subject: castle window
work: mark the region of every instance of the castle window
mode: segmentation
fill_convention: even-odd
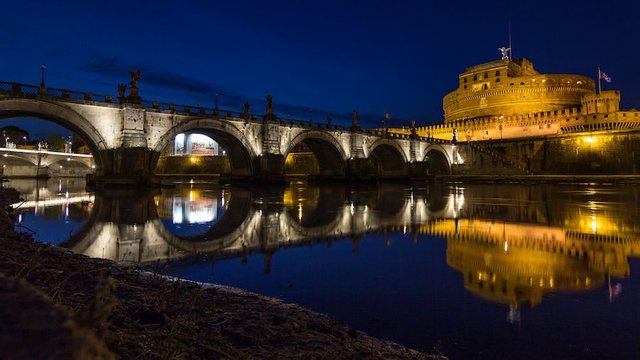
[[[500,71],[498,70],[496,70],[495,76],[500,76]]]
[[[488,85],[486,84],[487,83],[483,84],[483,89],[486,90],[488,89]]]
[[[488,74],[486,71],[484,74],[484,79],[487,79],[488,78]]]
[[[496,82],[500,82],[500,78],[496,78]]]
[[[463,81],[466,85],[467,81],[467,78],[465,78],[467,77],[463,78]]]
[[[465,89],[467,89],[467,85],[465,83],[464,88]]]
[[[474,75],[473,80],[476,81],[477,81],[477,75]]]

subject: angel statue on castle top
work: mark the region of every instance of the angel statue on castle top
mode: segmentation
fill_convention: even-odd
[[[503,46],[497,49],[501,52],[501,56],[502,56],[501,60],[509,60],[509,52],[511,49],[512,48],[507,48]]]

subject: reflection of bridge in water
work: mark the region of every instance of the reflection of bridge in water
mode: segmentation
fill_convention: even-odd
[[[615,199],[623,204],[614,208],[588,194],[521,186],[493,190],[488,186],[479,185],[464,189],[453,187],[404,188],[390,185],[354,190],[343,187],[320,187],[295,184],[285,189],[252,191],[232,188],[213,189],[208,195],[201,189],[184,188],[143,200],[127,196],[97,197],[90,221],[65,244],[73,251],[126,263],[148,263],[182,258],[205,253],[224,258],[243,257],[257,250],[265,254],[268,272],[271,255],[278,249],[337,239],[352,239],[357,250],[358,241],[367,234],[401,232],[447,238],[447,264],[463,274],[465,287],[471,292],[485,299],[511,305],[513,320],[518,316],[517,308],[523,303],[538,304],[545,292],[582,291],[603,286],[608,276],[625,277],[630,276],[628,257],[640,254],[636,207],[625,207],[624,202],[633,200],[638,190],[632,190],[634,196]],[[211,218],[211,214],[222,214],[209,228],[196,235],[177,237],[166,227],[167,222],[176,222],[174,209],[179,209],[179,220]],[[208,196],[217,200],[197,203]],[[218,212],[211,210],[212,205],[220,207]],[[187,211],[204,211],[200,214],[192,214]],[[496,221],[496,213],[504,220]]]
[[[34,213],[38,215],[47,208],[60,206],[65,210],[62,212],[68,212],[68,207],[73,204],[92,204],[95,200],[95,196],[91,193],[85,191],[85,183],[84,179],[65,178],[47,182],[43,180],[31,179],[12,179],[8,185],[20,192],[21,196],[24,201],[14,204],[13,207],[22,210],[33,209]]]
[[[374,193],[351,193],[344,187],[327,189],[315,187],[294,187],[274,193],[254,192],[238,189],[230,189],[215,202],[225,205],[224,215],[204,233],[187,237],[178,237],[168,230],[160,215],[179,209],[179,219],[188,218],[182,214],[185,203],[178,207],[161,196],[142,199],[97,197],[90,221],[66,243],[73,251],[96,257],[103,257],[126,263],[146,263],[179,258],[202,253],[224,254],[228,256],[254,250],[269,252],[283,246],[293,246],[321,240],[344,238],[358,238],[369,233],[411,229],[412,225],[424,223],[435,217],[441,218],[452,217],[455,212],[453,203],[446,203],[444,208],[433,210],[429,208],[427,199],[413,194],[405,201],[403,188],[392,188]],[[186,198],[201,197],[203,191],[189,189]],[[156,204],[165,206],[158,210]],[[193,207],[193,203],[185,206]]]

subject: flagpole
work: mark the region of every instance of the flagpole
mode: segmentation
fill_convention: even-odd
[[[599,66],[598,68],[598,94],[602,93],[601,92],[601,71]]]

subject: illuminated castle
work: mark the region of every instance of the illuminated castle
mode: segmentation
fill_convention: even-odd
[[[445,96],[443,102],[446,123],[458,120],[484,118],[494,116],[507,116],[563,110],[580,106],[582,97],[593,93],[595,86],[593,80],[585,76],[560,74],[540,74],[534,68],[532,63],[526,59],[518,60],[499,60],[470,67],[463,73],[459,75],[459,87]]]
[[[566,74],[540,74],[528,59],[504,59],[469,67],[459,76],[458,87],[443,98],[444,123],[416,128],[417,134],[421,136],[448,140],[452,140],[455,132],[457,141],[471,141],[505,139],[555,135],[604,130],[622,130],[640,127],[640,111],[619,111],[620,92],[612,90],[597,92],[594,80],[586,76]],[[388,129],[392,132],[409,133],[410,129]]]

